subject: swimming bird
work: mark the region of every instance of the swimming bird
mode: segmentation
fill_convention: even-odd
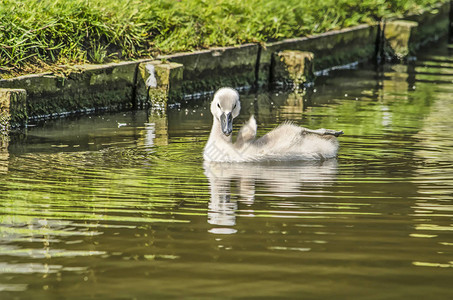
[[[233,121],[240,113],[241,106],[238,92],[234,89],[225,87],[218,90],[214,95],[210,108],[213,118],[213,125],[206,145],[204,149],[204,160],[210,162],[248,162],[271,161],[314,160],[324,160],[336,157],[338,152],[339,144],[336,137],[340,136],[344,132],[327,129],[312,130],[298,126],[290,122],[286,122],[280,125],[260,138],[256,138],[257,124],[253,114],[239,131],[235,143],[232,138]]]

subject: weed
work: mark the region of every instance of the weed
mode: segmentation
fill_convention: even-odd
[[[295,0],[278,1],[270,0],[99,0],[0,0],[0,72],[11,72],[30,69],[30,64],[35,64],[40,61],[47,65],[75,64],[85,62],[103,63],[111,59],[131,59],[159,54],[221,46],[236,45],[249,42],[259,43],[293,37],[310,35],[360,24],[373,22],[383,17],[400,16],[429,8],[439,2],[434,0],[325,0],[321,1]]]

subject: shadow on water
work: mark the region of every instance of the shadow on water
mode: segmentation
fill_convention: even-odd
[[[175,298],[298,298],[302,295],[308,299],[400,299],[413,298],[450,299],[453,262],[453,174],[452,101],[453,83],[451,78],[452,56],[441,45],[423,53],[409,65],[362,66],[356,70],[336,70],[318,79],[313,87],[296,92],[280,91],[242,93],[242,113],[235,122],[236,129],[254,113],[258,123],[258,135],[262,135],[287,119],[309,128],[330,128],[343,130],[338,159],[321,162],[246,164],[206,164],[201,155],[212,125],[208,98],[190,107],[175,107],[162,116],[143,111],[81,116],[62,120],[49,120],[32,124],[0,151],[0,299]]]

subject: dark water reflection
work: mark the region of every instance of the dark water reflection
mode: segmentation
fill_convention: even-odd
[[[210,298],[399,299],[450,299],[453,295],[451,284],[453,277],[453,146],[452,127],[453,57],[441,45],[421,55],[412,65],[389,65],[380,70],[370,67],[332,72],[331,76],[320,78],[306,94],[279,92],[242,95],[243,111],[237,123],[245,122],[251,113],[257,117],[260,135],[287,119],[310,128],[332,128],[345,130],[338,159],[322,162],[247,164],[203,164],[202,153],[210,128],[211,118],[206,102],[190,108],[174,108],[161,117],[144,111],[110,114],[44,122],[13,138],[8,149],[0,150],[0,299],[115,299]]]

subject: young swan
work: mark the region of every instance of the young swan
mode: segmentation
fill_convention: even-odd
[[[231,134],[233,129],[233,119],[239,115],[240,111],[240,106],[239,95],[237,91],[231,88],[221,88],[215,94],[210,108],[213,115],[213,126],[207,143],[204,149],[204,160],[210,162],[246,162],[269,161],[308,160],[322,160],[336,157],[339,145],[336,137],[344,133],[341,131],[337,131],[326,129],[310,130],[290,123],[284,123],[260,138],[256,139],[257,125],[254,117],[252,115],[248,122],[240,129],[235,143],[233,143]]]

